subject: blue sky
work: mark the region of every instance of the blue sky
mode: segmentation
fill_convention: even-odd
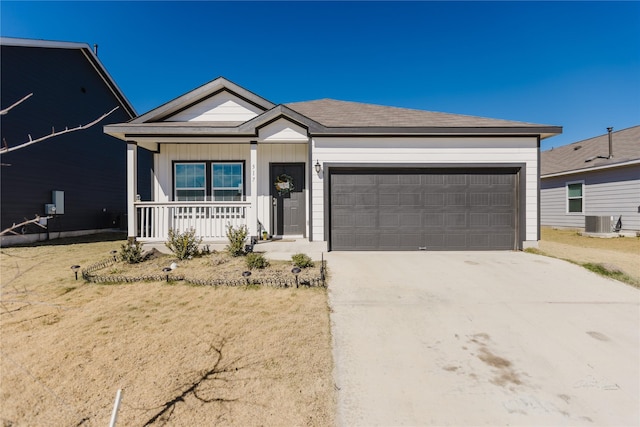
[[[542,141],[542,150],[607,133],[608,125],[617,130],[640,124],[640,2],[505,2],[362,2],[218,2],[126,1],[18,2],[0,1],[0,32],[2,36],[80,42],[99,45],[99,58],[140,115],[221,75],[275,103],[328,98],[564,126],[564,134]]]

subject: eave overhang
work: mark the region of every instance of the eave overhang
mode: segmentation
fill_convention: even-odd
[[[596,171],[636,165],[640,165],[640,159],[635,159],[633,160],[623,161],[621,162],[603,165],[578,169],[558,172],[541,175],[541,179],[551,178],[555,177],[585,173]]]
[[[326,127],[303,116],[294,112],[285,111],[286,107],[279,106],[259,116],[238,126],[228,126],[222,127],[206,122],[172,123],[117,124],[105,126],[104,131],[111,135],[124,140],[140,138],[170,138],[174,137],[193,138],[256,137],[260,128],[282,118],[293,122],[307,129],[309,136],[328,137],[351,137],[374,136],[380,137],[399,136],[467,136],[471,135],[494,136],[538,136],[542,139],[562,133],[562,127],[546,127],[542,128],[528,127],[391,127],[348,127],[338,128]]]

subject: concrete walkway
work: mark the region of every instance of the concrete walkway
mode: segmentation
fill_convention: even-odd
[[[331,252],[327,255],[330,277],[329,290],[338,394],[338,426],[574,426],[640,426],[640,290],[600,277],[579,267],[559,260],[518,252],[391,253]]]

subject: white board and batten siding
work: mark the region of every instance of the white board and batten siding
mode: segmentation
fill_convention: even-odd
[[[195,121],[218,122],[244,122],[250,120],[263,112],[261,109],[233,95],[226,92],[221,92],[180,112],[164,120],[170,122],[191,122]]]
[[[526,196],[526,241],[537,242],[538,235],[538,142],[536,137],[474,138],[440,138],[436,137],[424,138],[321,138],[312,139],[313,162],[337,164],[387,164],[420,164],[427,168],[431,164],[467,164],[471,167],[475,164],[505,164],[522,163],[526,165]],[[313,240],[320,241],[325,239],[324,220],[324,183],[323,174],[313,173]]]
[[[306,130],[300,126],[285,119],[280,119],[259,129],[259,142],[280,143],[298,143],[307,144],[309,140]]]
[[[161,153],[155,156],[155,171],[153,187],[154,201],[165,202],[171,201],[173,192],[173,164],[177,161],[245,161],[244,177],[246,197],[251,196],[250,175],[250,143],[240,144],[163,144]],[[271,224],[271,207],[270,192],[271,188],[270,171],[270,163],[307,163],[308,149],[306,144],[270,143],[258,143],[257,164],[256,174],[258,185],[257,193],[258,205],[257,215],[260,222],[264,224]]]
[[[622,215],[622,231],[640,231],[640,165],[631,165],[630,166],[606,169],[586,173],[570,174],[541,179],[541,225],[546,226],[568,228],[585,228],[585,216],[614,216],[616,220]],[[567,206],[567,183],[584,182],[583,199],[583,213],[569,213]]]

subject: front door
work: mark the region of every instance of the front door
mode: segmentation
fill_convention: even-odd
[[[272,163],[270,171],[271,181],[271,195],[273,198],[273,211],[272,215],[273,223],[273,234],[281,236],[288,235],[298,235],[306,237],[305,216],[305,163]]]

